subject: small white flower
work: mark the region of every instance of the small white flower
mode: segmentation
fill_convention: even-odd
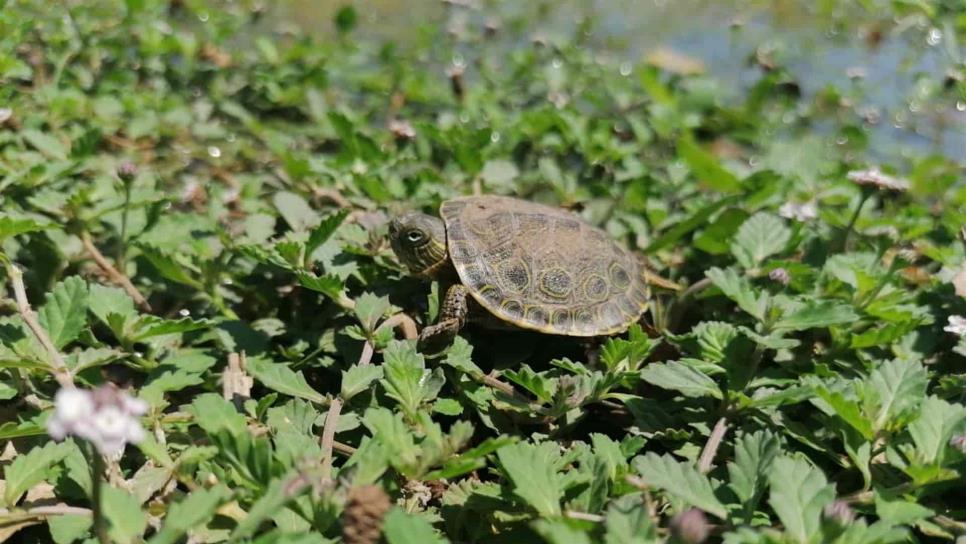
[[[802,222],[806,222],[818,218],[818,211],[816,203],[813,201],[802,203],[787,202],[780,207],[778,212],[780,216],[789,219],[793,219]]]
[[[903,179],[897,178],[884,174],[877,168],[872,168],[865,170],[849,171],[846,178],[861,186],[871,186],[881,189],[902,192],[908,190],[910,185],[908,181]]]
[[[102,455],[113,458],[119,458],[123,453],[125,445],[129,443],[137,443],[144,439],[145,433],[137,417],[147,413],[148,405],[144,400],[134,398],[112,385],[104,385],[94,390],[68,389],[59,390],[55,398],[55,413],[48,419],[47,426],[48,434],[57,441],[70,435],[85,439],[93,444]]]
[[[944,331],[954,334],[960,337],[966,337],[966,317],[956,315],[948,316],[948,325],[944,327]]]

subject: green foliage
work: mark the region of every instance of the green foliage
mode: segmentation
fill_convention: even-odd
[[[672,35],[637,27],[637,12],[613,18],[614,1],[574,18],[553,17],[541,3],[455,2],[427,13],[419,2],[389,2],[374,19],[360,4],[139,0],[0,2],[0,391],[3,486],[0,541],[95,543],[94,496],[110,542],[334,543],[356,530],[376,528],[387,544],[450,542],[647,543],[683,540],[681,523],[703,510],[716,543],[860,543],[953,541],[966,537],[966,413],[965,336],[966,202],[961,129],[966,22],[950,1],[803,3],[793,28],[769,5],[638,11],[651,20],[683,11],[690,45],[701,17],[737,14],[724,54],[706,65],[656,42]],[[409,278],[387,244],[388,218],[406,211],[435,212],[443,200],[476,192],[510,195],[565,208],[600,227],[681,291],[655,280],[646,318],[607,339],[577,339],[468,325],[440,354],[422,353],[412,334],[436,319],[447,284]],[[60,379],[88,389],[110,380],[146,403],[145,439],[92,475],[88,444],[76,437],[58,444],[45,434]],[[831,62],[834,78],[815,77],[817,58],[863,59],[876,47],[867,80]],[[392,9],[406,13],[406,24],[378,27]],[[875,187],[890,177],[909,182],[904,190]],[[348,498],[367,490],[375,497],[361,509]]]

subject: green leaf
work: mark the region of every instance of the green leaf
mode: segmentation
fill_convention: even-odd
[[[715,157],[701,148],[690,135],[680,137],[677,143],[677,155],[686,162],[696,177],[712,189],[721,192],[734,192],[741,189],[741,183],[735,175],[723,167]]]
[[[325,404],[327,401],[326,397],[314,390],[307,382],[302,373],[291,370],[288,366],[272,362],[266,358],[248,358],[248,372],[256,380],[274,391],[314,402],[318,404]]]
[[[768,213],[759,212],[745,221],[738,230],[731,246],[732,253],[741,265],[746,269],[758,268],[765,259],[782,251],[791,239],[791,231],[780,218]]]
[[[870,374],[867,385],[875,392],[875,403],[878,407],[873,416],[873,425],[875,430],[900,428],[924,400],[929,377],[926,371],[918,361],[905,361],[896,359],[883,363]]]
[[[727,512],[724,506],[715,495],[710,482],[707,477],[691,464],[679,462],[667,454],[660,456],[653,452],[649,452],[645,455],[635,458],[633,464],[647,485],[655,487],[672,496],[722,519],[727,518]]]
[[[563,493],[559,479],[554,469],[555,451],[556,445],[552,443],[537,445],[526,443],[518,443],[503,447],[496,452],[498,461],[504,473],[510,482],[513,493],[533,508],[542,516],[559,516],[562,512],[560,503]]]
[[[132,333],[130,340],[140,342],[158,336],[170,334],[178,334],[205,329],[210,325],[204,321],[196,321],[187,317],[176,320],[170,320],[151,315],[142,315],[132,326]]]
[[[591,544],[593,542],[587,532],[581,530],[562,519],[540,519],[533,522],[532,527],[542,538],[547,544]]]
[[[853,323],[859,319],[852,306],[829,300],[809,300],[784,316],[775,324],[774,330],[804,330],[812,328],[822,328],[836,325]]]
[[[384,352],[384,367],[385,378],[381,382],[388,395],[399,403],[407,417],[414,418],[421,404],[434,399],[445,381],[439,369],[431,372],[425,368],[425,362],[423,356],[416,351],[415,343],[410,341],[392,341]]]
[[[504,376],[509,380],[518,385],[524,388],[538,398],[540,402],[545,403],[551,402],[557,389],[557,385],[555,380],[546,377],[534,371],[528,365],[524,364],[516,371],[508,369],[504,372]]]
[[[49,134],[32,128],[26,128],[20,132],[25,141],[42,153],[48,158],[62,160],[68,158],[68,146],[65,146],[60,140]]]
[[[189,530],[207,523],[213,518],[218,507],[226,501],[231,495],[231,491],[222,483],[210,488],[201,487],[191,493],[182,500],[170,506],[164,518],[164,524],[157,534],[149,540],[149,544],[175,544],[180,541]]]
[[[233,434],[248,433],[246,417],[239,413],[233,404],[214,393],[206,393],[195,397],[190,406],[189,411],[195,416],[195,423],[201,427],[208,435],[215,435],[222,431],[226,431]]]
[[[127,492],[107,485],[103,485],[102,492],[102,506],[103,514],[108,524],[108,533],[111,538],[112,542],[123,544],[139,542],[148,522],[147,514],[141,510],[139,501],[133,496]]]
[[[746,278],[740,276],[732,269],[722,269],[713,267],[706,271],[706,275],[723,294],[735,302],[740,308],[760,321],[764,320],[769,301],[767,293],[756,293]]]
[[[661,541],[657,535],[657,529],[652,521],[642,496],[633,494],[619,497],[614,500],[608,505],[605,522],[606,532],[604,539],[604,544],[654,544]]]
[[[282,217],[293,231],[305,231],[313,228],[320,224],[319,214],[309,206],[307,202],[302,196],[292,192],[284,191],[279,191],[274,194],[272,198],[272,202]]]
[[[457,336],[447,351],[443,363],[464,373],[475,379],[479,379],[483,377],[485,373],[472,360],[472,355],[473,347],[467,340],[460,336]]]
[[[641,379],[656,386],[666,389],[677,391],[688,397],[703,397],[708,396],[720,399],[722,395],[721,390],[713,379],[693,368],[679,361],[672,361],[667,363],[651,363],[644,367],[640,372]]]
[[[301,286],[320,293],[338,302],[342,300],[345,296],[343,292],[344,287],[343,281],[336,276],[332,275],[317,276],[311,273],[303,271],[296,271],[296,276]]]
[[[902,525],[911,524],[935,515],[935,511],[919,504],[902,498],[888,498],[878,491],[875,491],[875,503],[876,513],[882,520],[894,525]]]
[[[68,442],[63,443],[49,442],[42,447],[35,447],[25,454],[20,454],[8,465],[4,469],[4,477],[5,481],[4,496],[5,504],[9,507],[15,506],[22,496],[26,492],[35,485],[42,482],[47,478],[49,469],[72,451],[72,445]]]
[[[430,523],[423,517],[409,513],[395,505],[387,514],[384,520],[383,535],[388,544],[442,544],[448,541],[437,534]]]
[[[83,538],[88,535],[93,525],[93,518],[89,515],[68,514],[49,517],[47,521],[51,537],[56,544],[70,544]]]
[[[200,291],[205,289],[200,281],[191,275],[199,273],[193,267],[181,262],[177,256],[166,253],[160,249],[141,244],[139,247],[146,258],[163,277],[176,283],[184,285]]]
[[[322,219],[320,223],[310,232],[309,237],[305,245],[305,254],[307,259],[314,253],[316,249],[327,242],[345,220],[348,215],[348,211],[343,209],[328,215]]]
[[[922,404],[918,418],[911,422],[908,427],[908,431],[915,445],[916,455],[915,461],[920,464],[939,463],[943,462],[949,441],[954,434],[962,429],[966,420],[966,406],[950,403],[935,396],[928,396]]]
[[[705,224],[710,217],[723,208],[739,201],[738,195],[732,195],[718,200],[700,209],[683,221],[676,224],[650,244],[644,249],[645,253],[652,254],[679,241],[684,236]]]
[[[360,366],[356,365],[342,372],[341,393],[341,397],[347,402],[356,395],[370,388],[373,382],[383,377],[383,367],[372,365]]]
[[[355,303],[354,312],[365,330],[371,334],[375,329],[379,321],[389,309],[390,305],[389,301],[387,297],[379,297],[369,292],[365,292],[355,299]]]
[[[5,214],[0,214],[0,245],[6,238],[32,232],[41,231],[52,227],[48,225],[39,223],[31,219],[19,219],[11,217]]]
[[[103,324],[109,324],[109,315],[114,314],[120,316],[126,319],[137,315],[134,302],[122,289],[95,284],[90,286],[89,293],[89,306],[91,311]]]
[[[58,349],[76,339],[87,323],[88,289],[86,282],[76,276],[71,276],[54,286],[51,292],[47,293],[45,303],[38,312],[38,318],[41,325],[48,333],[51,340]]]
[[[784,526],[786,534],[797,542],[805,543],[817,540],[821,525],[821,517],[824,507],[835,499],[835,488],[829,485],[822,471],[800,458],[780,457],[775,460],[769,473],[770,491],[769,502]]]
[[[760,430],[753,433],[740,435],[735,441],[734,461],[726,463],[729,475],[729,486],[742,503],[745,521],[749,522],[765,489],[765,483],[770,472],[773,461],[781,452],[780,441],[777,435],[767,430]]]

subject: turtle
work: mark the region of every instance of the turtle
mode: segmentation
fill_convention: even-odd
[[[569,211],[511,197],[490,195],[460,197],[444,201],[439,207],[439,217],[413,212],[394,217],[389,224],[389,244],[397,257],[413,276],[439,281],[443,296],[437,323],[424,328],[419,335],[419,346],[447,346],[468,321],[492,328],[526,329],[554,335],[577,337],[599,337],[621,333],[642,317],[650,297],[644,268],[634,255],[601,230]]]

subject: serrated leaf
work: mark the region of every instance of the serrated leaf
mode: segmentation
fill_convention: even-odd
[[[370,333],[374,331],[379,321],[391,306],[387,297],[380,297],[368,292],[365,292],[355,299],[355,305],[353,309],[356,316],[365,330]]]
[[[767,258],[782,251],[791,239],[791,231],[780,218],[768,213],[759,212],[745,221],[738,230],[731,246],[731,251],[739,263],[746,269],[758,268]]]
[[[383,535],[386,540],[387,544],[441,544],[449,542],[437,534],[430,523],[422,517],[415,514],[410,514],[397,506],[389,511],[385,518],[383,528]]]
[[[778,436],[767,430],[760,430],[753,433],[740,435],[735,441],[734,461],[727,464],[729,476],[729,486],[741,502],[746,522],[750,522],[752,516],[759,501],[765,490],[765,484],[774,460],[781,452],[780,442]]]
[[[649,452],[645,455],[635,458],[633,463],[634,467],[648,485],[660,489],[666,493],[722,519],[726,518],[727,512],[724,506],[715,495],[708,477],[700,472],[696,467],[688,463],[679,462],[667,454],[660,456],[653,452]]]
[[[723,208],[731,205],[739,201],[738,195],[732,195],[718,200],[698,210],[686,219],[676,224],[645,248],[646,253],[651,254],[657,251],[673,244],[689,233],[705,224],[709,218]]]
[[[443,363],[460,371],[469,375],[475,379],[481,378],[484,374],[481,368],[472,362],[472,355],[473,347],[467,340],[459,336],[457,336],[447,351]]]
[[[732,269],[722,269],[713,267],[706,272],[706,276],[721,290],[724,295],[734,301],[740,308],[760,321],[764,320],[765,312],[768,305],[768,295],[764,293],[756,293],[746,278],[740,276]]]
[[[525,389],[537,397],[541,403],[550,403],[557,389],[557,385],[555,380],[544,376],[532,370],[528,365],[524,364],[517,370],[506,370],[503,375],[509,380]]]
[[[876,393],[874,401],[870,399],[865,402],[874,402],[878,408],[871,414],[874,430],[899,428],[924,399],[928,382],[928,374],[920,362],[895,359],[883,363],[872,372],[867,381],[870,388]]]
[[[191,275],[199,273],[193,267],[179,260],[177,256],[166,253],[160,249],[141,244],[140,248],[143,254],[159,273],[165,278],[174,282],[202,291],[204,287],[200,281]]]
[[[735,175],[723,167],[715,157],[701,148],[688,134],[679,138],[677,145],[678,156],[686,162],[697,179],[716,191],[725,192],[732,192],[740,190],[742,184]]]
[[[305,245],[305,252],[306,258],[309,258],[317,248],[326,243],[344,221],[348,215],[348,210],[343,209],[324,217],[318,225],[313,228]]]
[[[204,329],[208,327],[208,323],[204,321],[197,321],[187,317],[176,320],[170,320],[150,315],[143,315],[132,326],[132,331],[131,340],[140,342],[158,336],[172,334],[179,334]]]
[[[272,201],[279,213],[293,231],[303,231],[308,230],[320,224],[320,218],[318,213],[310,207],[306,200],[300,195],[287,191],[278,191],[272,196]]]
[[[107,324],[109,321],[109,315],[114,314],[122,317],[127,318],[137,315],[134,302],[122,289],[95,284],[90,286],[89,293],[89,306],[92,313],[103,323]]]
[[[357,394],[370,388],[372,383],[383,377],[383,370],[382,366],[369,365],[365,366],[354,366],[342,372],[341,393],[341,397],[347,402]]]
[[[214,435],[224,431],[235,434],[247,433],[247,422],[245,416],[239,413],[233,404],[218,395],[211,393],[205,393],[194,398],[189,409],[194,416],[196,424],[202,428],[207,434]]]
[[[254,379],[270,389],[285,394],[314,402],[318,404],[326,404],[326,397],[316,391],[309,385],[301,372],[294,371],[287,366],[262,358],[249,358],[247,368],[248,372]]]
[[[784,526],[786,534],[797,542],[806,543],[817,539],[820,531],[822,510],[835,499],[835,488],[829,485],[823,472],[800,458],[780,457],[775,460],[769,473],[770,491],[769,502]]]
[[[542,516],[557,516],[561,514],[560,502],[563,496],[563,491],[553,465],[555,444],[551,443],[536,445],[525,443],[518,443],[503,447],[496,452],[497,458],[504,473],[510,482],[513,493],[523,500]]]
[[[774,326],[774,330],[778,331],[785,330],[805,330],[811,328],[823,328],[837,325],[854,323],[859,317],[850,305],[828,300],[809,300],[789,313],[782,316]]]
[[[381,382],[388,395],[399,403],[407,417],[414,418],[421,404],[435,399],[445,380],[438,368],[432,372],[426,369],[424,357],[416,351],[415,343],[410,341],[392,341],[384,352],[384,378]]]
[[[21,131],[21,135],[29,144],[42,153],[49,159],[57,159],[62,160],[67,158],[69,148],[62,143],[59,139],[47,133],[31,128],[26,128]]]
[[[667,363],[651,363],[644,367],[640,372],[641,379],[656,386],[666,389],[677,391],[688,397],[703,397],[708,396],[720,399],[722,395],[721,390],[713,379],[693,368],[679,361],[672,361]]]
[[[914,442],[916,451],[916,462],[923,464],[934,463],[942,463],[949,440],[957,432],[962,430],[966,421],[966,406],[950,403],[935,396],[928,396],[921,406],[919,416],[909,424],[908,431]]]
[[[112,541],[121,544],[139,542],[148,522],[147,514],[142,511],[139,502],[128,492],[106,485],[102,489],[102,511],[108,525],[108,533]]]
[[[532,526],[535,532],[548,544],[591,544],[593,542],[587,532],[583,531],[561,519],[540,519],[533,522]]]
[[[88,285],[79,277],[71,276],[56,285],[46,296],[45,304],[41,307],[38,313],[38,318],[41,325],[48,333],[51,340],[58,349],[75,340],[87,324],[88,292]]]
[[[35,447],[28,452],[19,455],[8,465],[4,469],[4,478],[5,482],[4,495],[5,504],[9,507],[15,506],[25,492],[46,478],[48,470],[71,452],[73,446],[69,443],[48,442],[42,447]]]
[[[334,300],[339,301],[344,297],[343,288],[343,281],[336,276],[331,275],[317,276],[311,273],[303,271],[296,271],[296,276],[301,286],[320,293]]]
[[[48,225],[39,223],[31,219],[20,219],[11,217],[4,214],[0,216],[0,243],[2,243],[6,238],[22,234],[44,230],[51,227]]]
[[[160,530],[149,540],[149,544],[176,544],[190,530],[195,527],[206,523],[214,517],[217,508],[231,496],[231,492],[223,483],[210,488],[199,488],[180,501],[170,506],[164,519],[164,523]]]

